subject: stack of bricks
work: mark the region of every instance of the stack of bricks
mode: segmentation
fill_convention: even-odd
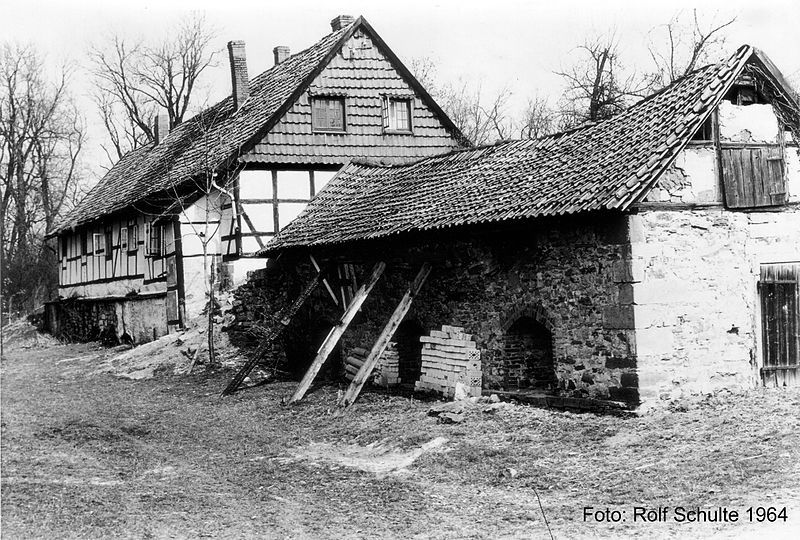
[[[441,331],[432,331],[429,336],[419,337],[422,344],[422,366],[420,379],[416,382],[415,389],[419,391],[431,391],[443,394],[448,397],[454,397],[457,383],[462,383],[470,396],[481,396],[482,377],[480,353],[470,334],[465,334],[462,327],[444,325]]]
[[[385,387],[394,386],[400,383],[399,360],[399,355],[396,342],[390,342],[381,356],[373,372],[373,380],[374,384]]]

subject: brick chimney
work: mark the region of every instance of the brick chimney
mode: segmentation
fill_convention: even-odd
[[[339,15],[330,22],[333,33],[334,32],[338,31],[352,24],[355,20],[354,16],[346,15]]]
[[[275,65],[279,64],[285,60],[290,56],[290,48],[287,46],[277,46],[273,49],[274,57],[274,61]]]
[[[238,110],[249,95],[249,84],[246,60],[245,45],[244,41],[229,41],[228,48],[231,72],[232,88],[232,93],[235,110]]]
[[[169,123],[169,119],[168,115],[164,114],[157,114],[155,118],[154,127],[154,136],[156,145],[161,143],[167,136],[170,131]]]

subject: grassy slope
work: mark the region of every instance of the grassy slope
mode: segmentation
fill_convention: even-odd
[[[230,373],[131,381],[106,375],[87,375],[105,352],[87,344],[12,352],[2,364],[2,506],[3,538],[157,538],[326,537],[548,538],[534,490],[538,491],[556,538],[708,535],[715,531],[732,536],[785,533],[800,527],[800,436],[800,391],[768,390],[716,399],[700,408],[627,420],[516,407],[493,414],[471,411],[463,425],[442,425],[426,415],[429,404],[367,393],[352,410],[342,415],[335,409],[336,389],[321,388],[294,409],[280,406],[280,399],[293,391],[292,383],[273,384],[224,399],[217,397]],[[632,506],[742,506],[768,504],[793,505],[788,526],[703,526],[623,523],[613,526],[582,522],[584,505],[632,510]],[[325,464],[271,460],[311,441],[367,444],[386,438],[397,447],[412,448],[440,435],[449,438],[448,452],[424,454],[411,468],[411,473],[378,478],[373,474]],[[513,479],[500,474],[508,467],[520,472]]]

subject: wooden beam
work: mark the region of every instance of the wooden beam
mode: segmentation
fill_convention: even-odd
[[[369,278],[359,289],[340,320],[331,330],[320,347],[317,354],[308,370],[288,403],[292,404],[302,399],[321,368],[323,364],[335,347],[342,335],[381,276],[386,266],[384,262],[378,262],[374,267]]]
[[[261,342],[256,350],[250,358],[235,376],[223,391],[222,395],[229,395],[235,392],[247,376],[261,359],[264,356],[270,351],[272,342],[280,335],[303,304],[310,296],[319,284],[323,276],[323,272],[318,272],[311,281],[292,304],[280,312],[275,319],[281,324],[273,324],[267,333],[261,337]]]
[[[332,288],[327,280],[323,278],[322,282],[333,301],[339,307],[339,303],[337,297]],[[313,265],[317,272],[321,272],[321,268],[314,257],[309,254],[309,257]]]
[[[423,285],[431,270],[430,264],[426,262],[421,267],[416,277],[397,306],[389,320],[373,346],[371,351],[354,378],[342,400],[341,405],[347,407],[355,401],[394,334],[409,310],[414,299]]]

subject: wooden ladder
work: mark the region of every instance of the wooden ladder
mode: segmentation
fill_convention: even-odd
[[[395,310],[373,346],[365,361],[355,376],[341,402],[341,406],[348,407],[356,400],[360,392],[402,321],[409,310],[414,299],[423,285],[431,270],[430,263],[424,263],[420,269],[416,277],[397,306]]]
[[[247,376],[257,364],[269,351],[275,339],[279,337],[291,321],[294,316],[324,278],[324,272],[319,271],[315,276],[308,284],[296,300],[289,306],[283,309],[276,318],[279,324],[272,324],[270,329],[262,336],[261,342],[252,356],[233,378],[222,393],[223,396],[232,394],[236,391]]]
[[[314,359],[295,392],[288,403],[292,404],[297,402],[303,398],[325,361],[334,349],[343,334],[381,276],[387,265],[383,262],[378,262],[374,267],[368,279],[356,292],[340,320],[333,326],[320,347]]]

